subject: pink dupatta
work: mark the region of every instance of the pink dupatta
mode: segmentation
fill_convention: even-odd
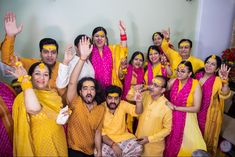
[[[9,156],[13,156],[13,150],[12,143],[9,138],[8,132],[7,132],[5,127],[6,127],[3,122],[1,118],[0,120],[0,154],[7,157]],[[2,101],[3,99],[4,104],[0,104],[2,105],[6,105],[7,108],[10,114],[12,114],[12,107],[15,97],[15,96],[14,92],[10,90],[8,86],[1,82],[0,83],[0,94]],[[12,128],[9,130],[13,130],[13,125],[12,123]],[[13,131],[12,133],[11,137],[13,135]]]
[[[91,55],[91,62],[93,66],[95,73],[95,78],[100,84],[104,89],[108,86],[112,84],[112,53],[109,47],[105,45],[103,49],[102,56],[102,57],[100,56],[98,48],[95,45],[93,48]]]
[[[141,67],[137,69],[136,69],[130,64],[129,63],[127,70],[127,75],[126,73],[124,83],[123,90],[122,99],[125,100],[126,100],[126,96],[129,90],[130,90],[132,77],[134,76],[132,76],[133,70],[137,75],[137,84],[142,84],[144,80],[144,69]]]
[[[164,154],[164,156],[169,157],[176,157],[180,149],[183,139],[183,134],[185,125],[186,117],[186,112],[177,111],[173,111],[172,124],[172,129],[170,134],[167,138],[166,142],[166,146]],[[188,97],[192,87],[193,79],[191,78],[190,77],[187,81],[187,82],[181,90],[179,90],[179,80],[177,79],[175,80],[171,89],[170,95],[170,99],[173,104],[177,106],[181,106],[185,107],[186,106]]]
[[[203,136],[204,134],[206,121],[207,113],[211,100],[212,93],[213,87],[214,82],[216,77],[217,76],[213,75],[207,79],[202,86],[202,101],[200,110],[197,115],[199,126],[202,133]],[[203,77],[204,73],[202,71],[201,73],[203,73],[203,75],[200,74],[196,75],[196,79],[199,80]]]
[[[148,72],[148,85],[152,84],[152,79],[156,76],[153,76],[153,74],[152,65],[149,61],[147,66]],[[164,66],[161,65],[161,70],[162,76],[167,77],[167,72]]]

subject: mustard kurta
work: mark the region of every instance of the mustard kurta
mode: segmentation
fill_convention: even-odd
[[[193,113],[187,112],[186,115],[186,119],[183,136],[183,139],[180,150],[178,154],[179,157],[184,156],[191,156],[193,151],[197,150],[198,149],[207,150],[206,145],[204,141],[203,137],[199,128],[198,122],[197,119],[197,113]],[[193,80],[193,82],[191,90],[188,97],[186,106],[192,106],[193,102],[193,98],[196,86],[199,84],[197,80]],[[179,91],[182,87],[182,85],[179,81]]]
[[[138,116],[135,112],[135,105],[129,104],[129,103],[125,101],[121,101],[119,105],[113,115],[109,110],[107,106],[106,105],[106,109],[104,117],[104,121],[102,130],[102,134],[107,136],[117,143],[122,142],[129,139],[134,138],[135,136],[127,131],[126,124],[126,115],[127,113],[131,115],[132,116]]]
[[[14,102],[13,107],[14,132],[14,136],[13,143],[14,151],[13,149],[14,156],[67,156],[67,146],[66,139],[63,126],[57,124],[56,119],[60,109],[62,106],[61,99],[55,91],[34,90],[41,105],[42,105],[42,109],[39,113],[35,115],[31,115],[27,114],[24,102],[24,94],[23,92],[18,95]]]
[[[221,129],[223,119],[224,109],[224,99],[227,99],[231,94],[231,92],[229,92],[229,94],[225,96],[224,97],[221,93],[222,85],[221,79],[218,77],[216,77],[216,78],[213,85],[212,93],[209,107],[207,113],[205,128],[204,135],[204,139],[206,143],[208,151],[213,157],[214,155],[215,157],[218,144],[219,136]]]
[[[139,119],[138,128],[137,126],[136,136],[139,138],[145,136],[147,136],[150,142],[144,145],[144,150],[142,156],[163,156],[163,152],[165,147],[165,137],[170,134],[172,123],[172,112],[170,108],[165,104],[168,100],[163,96],[159,97],[157,100],[153,100],[149,94],[149,92],[145,92],[143,96],[143,104],[144,110],[142,114],[140,115]]]
[[[164,39],[162,43],[161,47],[163,51],[166,55],[168,58],[169,59],[173,74],[172,73],[171,78],[175,78],[176,77],[176,73],[175,71],[177,68],[178,64],[182,61],[182,57],[180,56],[179,52],[176,51],[170,48],[169,45],[165,39]],[[204,67],[204,62],[201,60],[191,55],[190,56],[187,60],[188,62],[189,60],[192,64],[193,70],[194,73],[200,69]]]
[[[12,57],[16,57],[14,53],[14,47],[15,37],[12,37],[6,36],[2,44],[2,52],[1,56],[2,62],[12,67],[10,58]],[[56,79],[58,74],[59,62],[55,62],[57,63],[52,67],[51,71],[52,69],[51,79],[50,77],[49,85],[51,89],[56,89]],[[39,60],[41,59],[29,58],[18,57],[19,61],[21,61],[25,69],[28,71],[30,67],[33,63],[41,61]]]
[[[118,76],[119,69],[121,61],[123,58],[127,57],[128,53],[128,48],[126,47],[122,47],[122,46],[118,44],[116,45],[109,45],[109,47],[112,53],[113,66],[112,71],[112,85],[114,85],[118,86],[122,88],[122,84]]]

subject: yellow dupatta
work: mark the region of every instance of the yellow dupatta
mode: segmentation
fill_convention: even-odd
[[[24,94],[22,91],[16,98],[13,105],[13,114],[14,126],[13,147],[13,152],[14,156],[34,156],[35,154],[35,146],[32,139],[31,124],[30,125],[31,119],[29,115],[26,111],[25,105],[24,102]],[[58,113],[59,113],[60,107],[62,107],[61,99],[55,91],[35,90],[34,90],[40,103],[42,106],[42,110],[47,113],[47,116],[51,118],[55,118],[55,120]]]

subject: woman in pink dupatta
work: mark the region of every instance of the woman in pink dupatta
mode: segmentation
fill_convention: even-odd
[[[119,27],[120,33],[120,37],[121,41],[120,44],[113,45],[109,45],[108,42],[107,32],[105,28],[101,27],[97,27],[93,30],[92,35],[92,37],[93,47],[91,55],[91,62],[93,66],[95,73],[95,78],[100,84],[104,89],[108,86],[111,85],[116,85],[122,88],[122,84],[118,76],[119,67],[122,60],[128,57],[127,56],[127,43],[126,28],[123,22],[121,21],[120,20]]]
[[[167,59],[165,55],[161,55],[163,54],[159,48],[155,45],[151,45],[148,49],[147,56],[147,66],[146,71],[144,76],[145,82],[145,84],[150,85],[152,84],[152,80],[155,76],[160,75],[161,75],[167,78],[168,77],[172,75],[172,72],[170,66],[168,61],[167,63]]]
[[[197,73],[196,75],[196,79],[198,79],[202,87],[202,95],[203,93],[202,100],[201,109],[197,115],[200,129],[201,129],[202,134],[206,143],[208,151],[212,156],[216,156],[217,146],[218,146],[219,134],[220,134],[223,117],[224,107],[224,99],[228,98],[230,95],[230,89],[228,85],[228,75],[229,71],[228,67],[223,64],[221,67],[221,62],[222,62],[220,57],[215,55],[211,55],[205,59],[205,66],[204,70]],[[218,71],[219,73],[219,77],[215,75]]]
[[[206,145],[204,141],[200,130],[198,124],[197,117],[196,113],[200,110],[201,100],[202,95],[200,86],[197,80],[191,78],[193,71],[191,62],[187,61],[183,61],[178,65],[176,74],[178,78],[169,80],[169,86],[171,90],[170,93],[170,99],[171,103],[168,104],[173,111],[172,124],[172,130],[166,141],[166,146],[164,156],[168,157],[185,156],[191,156],[193,152],[198,149],[207,150]]]
[[[0,153],[1,157],[9,157],[13,156],[13,148],[12,144],[13,138],[13,126],[12,111],[12,107],[15,97],[15,92],[7,85],[2,82],[0,82]]]
[[[144,82],[144,67],[143,69],[144,56],[142,52],[138,51],[134,52],[129,62],[127,69],[127,73],[125,74],[122,72],[123,70],[121,65],[120,70],[119,77],[123,79],[124,82],[123,89],[122,99],[124,100],[128,100],[126,98],[128,92],[134,85],[143,84]],[[132,116],[128,115],[127,118],[127,127],[129,131],[129,132],[134,133],[135,129],[136,129],[137,125],[133,126],[134,120],[134,119]],[[133,103],[135,102],[130,102]],[[125,69],[125,66],[124,67]]]

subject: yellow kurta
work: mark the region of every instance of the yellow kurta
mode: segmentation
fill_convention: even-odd
[[[14,53],[14,47],[15,37],[12,37],[6,36],[2,44],[2,52],[1,56],[2,62],[12,67],[10,58],[12,57],[16,57]],[[49,85],[51,89],[56,89],[56,79],[58,74],[59,62],[56,62],[56,63],[51,70],[52,70],[52,73],[51,78],[49,82]],[[19,61],[21,61],[25,69],[28,71],[30,67],[33,63],[41,61],[38,59],[32,58],[28,58],[18,57]]]
[[[158,75],[162,75],[162,69],[161,71],[162,65],[163,64],[157,64],[157,65],[153,67],[152,65],[153,77],[154,77]],[[144,76],[145,84],[148,84],[148,69],[147,69]]]
[[[172,73],[171,78],[175,78],[176,77],[176,73],[175,70],[176,70],[178,65],[182,60],[182,58],[178,52],[170,48],[166,40],[164,39],[162,43],[161,47],[163,51],[166,55],[168,58],[169,59],[173,74]],[[190,61],[192,65],[193,69],[193,71],[194,73],[200,69],[204,67],[204,62],[202,60],[195,57],[191,55],[187,60],[188,61]]]
[[[200,130],[199,127],[197,119],[197,113],[194,113],[186,112],[186,119],[183,136],[183,139],[180,150],[178,154],[179,157],[184,156],[191,156],[193,151],[197,150],[198,149],[207,150],[206,145]],[[193,80],[193,82],[191,90],[188,97],[186,107],[192,106],[193,102],[193,98],[196,86],[199,84],[197,80]],[[182,85],[180,82],[179,85],[179,91],[182,87]]]
[[[153,100],[149,94],[149,92],[145,92],[143,96],[143,104],[144,110],[142,114],[140,115],[139,119],[138,128],[137,126],[136,136],[139,138],[145,136],[147,136],[150,142],[144,145],[144,150],[142,156],[163,156],[163,152],[165,147],[165,137],[170,134],[172,123],[172,112],[170,108],[165,104],[168,100],[163,96],[159,97],[157,100]]]
[[[221,93],[222,85],[221,79],[218,77],[217,76],[213,85],[212,94],[209,107],[207,113],[205,128],[204,135],[204,139],[206,143],[208,151],[213,157],[214,155],[215,157],[218,144],[219,136],[221,129],[223,119],[224,107],[224,99],[228,98],[231,94],[231,92],[229,92],[229,94],[225,96],[224,97]]]
[[[103,125],[102,132],[103,135],[106,135],[114,141],[118,143],[135,137],[135,136],[127,131],[126,124],[126,115],[127,113],[131,115],[132,116],[138,116],[135,112],[135,105],[133,105],[125,101],[121,101],[118,107],[113,114],[109,111],[108,107],[106,105],[106,110],[105,112]]]
[[[122,84],[121,81],[118,76],[119,69],[121,61],[123,58],[127,57],[128,53],[128,48],[126,47],[122,47],[122,46],[118,44],[116,45],[110,45],[109,47],[112,53],[113,64],[112,75],[112,85],[114,85],[118,86],[122,88]]]
[[[67,156],[67,146],[66,139],[63,126],[57,124],[56,121],[57,116],[62,106],[61,99],[56,92],[52,91],[34,90],[41,105],[42,105],[42,109],[39,113],[35,115],[31,115],[27,114],[24,102],[24,94],[23,92],[18,95],[13,105],[14,134],[13,144],[14,150],[14,156]]]

